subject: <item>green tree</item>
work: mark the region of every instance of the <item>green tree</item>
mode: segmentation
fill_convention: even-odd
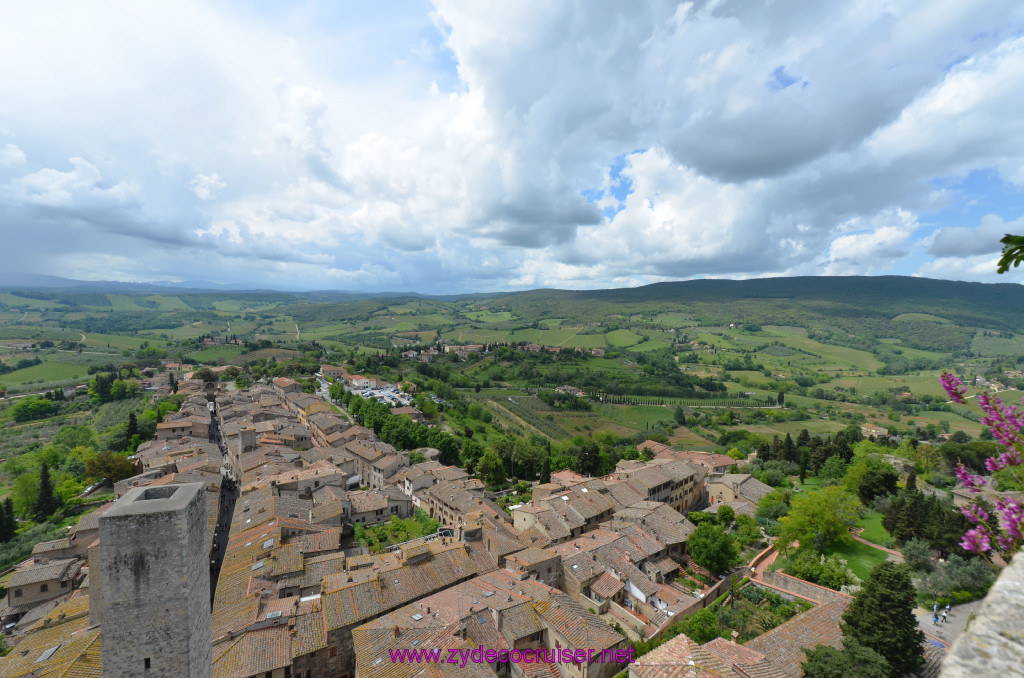
[[[16,422],[28,421],[28,420],[46,417],[53,413],[56,408],[55,404],[51,400],[34,396],[28,396],[18,400],[11,408],[11,412],[13,417]]]
[[[5,503],[0,503],[0,543],[6,543],[15,535],[13,516],[8,516],[6,505]]]
[[[823,480],[830,479],[838,481],[842,479],[846,472],[847,468],[846,462],[839,455],[832,455],[827,458],[818,473],[819,478]]]
[[[36,498],[31,508],[31,513],[37,520],[42,521],[48,518],[60,508],[61,503],[59,498],[55,493],[48,466],[44,461],[40,468],[38,489]]]
[[[685,413],[681,405],[677,405],[674,412],[674,418],[676,422],[679,426],[686,426],[686,418]]]
[[[777,402],[780,407],[784,405],[785,399],[784,391],[780,390],[777,395]]]
[[[781,489],[777,489],[762,497],[759,501],[756,515],[758,519],[770,521],[777,520],[788,514],[791,508],[791,493],[787,490]]]
[[[681,621],[678,626],[680,632],[684,634],[695,642],[701,644],[706,643],[721,635],[721,630],[716,613],[711,609],[705,608]]]
[[[934,567],[934,563],[932,560],[931,548],[928,542],[922,539],[915,538],[906,542],[901,550],[903,554],[906,563],[914,572],[930,572]]]
[[[732,524],[735,518],[735,511],[731,506],[724,504],[719,506],[717,513],[718,522],[722,527],[727,528]]]
[[[844,614],[844,634],[884,657],[889,667],[889,676],[896,678],[916,672],[923,666],[924,658],[922,644],[924,638],[913,612],[916,594],[908,569],[904,566],[885,561],[879,564],[873,571]]]
[[[859,519],[859,511],[862,506],[859,500],[846,492],[839,486],[824,487],[816,493],[797,496],[792,501],[792,505],[788,516],[780,518],[781,530],[779,543],[781,551],[785,552],[794,541],[800,541],[802,545],[810,545],[820,551],[830,544],[843,537],[848,537],[849,530]]]
[[[589,442],[582,445],[579,449],[577,455],[576,472],[584,476],[592,477],[601,475],[602,466],[601,461],[600,449],[596,443]]]
[[[125,436],[130,440],[134,436],[138,435],[139,431],[137,418],[135,412],[129,412]]]
[[[112,484],[118,481],[131,477],[136,474],[136,468],[133,462],[122,455],[108,451],[104,451],[97,454],[87,461],[85,477],[93,481],[105,480]]]
[[[192,376],[193,379],[200,380],[205,383],[213,382],[217,382],[217,376],[208,368],[204,367],[194,372]]]
[[[843,649],[840,650],[827,645],[821,645],[806,651],[806,660],[802,665],[805,678],[880,678],[889,675],[889,666],[884,657],[850,637],[845,637],[843,643]]]
[[[496,452],[492,449],[487,449],[477,463],[477,471],[485,479],[488,484],[495,487],[504,485],[506,477],[503,462]]]
[[[858,496],[863,503],[870,504],[877,497],[897,494],[898,488],[898,474],[894,469],[889,468],[880,470],[869,469],[865,472],[857,489]]]
[[[687,549],[694,562],[715,574],[721,574],[729,570],[739,562],[739,553],[734,539],[718,524],[711,522],[702,522],[687,542]]]
[[[540,483],[551,483],[551,469],[550,452],[544,459],[541,472],[540,479]]]

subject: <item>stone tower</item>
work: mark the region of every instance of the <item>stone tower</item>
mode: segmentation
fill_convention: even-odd
[[[100,517],[99,561],[103,591],[99,617],[102,627],[102,678],[209,678],[212,674],[212,653],[208,538],[203,482],[175,485],[132,488]]]

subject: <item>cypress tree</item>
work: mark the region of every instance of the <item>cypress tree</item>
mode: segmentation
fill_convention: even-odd
[[[126,437],[129,441],[138,434],[138,425],[137,418],[134,412],[130,412],[128,418],[126,433]]]
[[[788,432],[783,442],[782,452],[784,461],[795,461],[796,457],[796,450],[794,442],[790,434]]]
[[[60,503],[54,492],[49,469],[47,464],[44,461],[41,465],[38,494],[31,511],[32,515],[40,521],[45,520],[53,514],[59,507]]]
[[[7,543],[13,536],[13,530],[9,530],[9,520],[5,504],[0,503],[0,543]]]
[[[905,566],[886,561],[879,564],[874,570],[843,616],[845,624],[844,634],[884,657],[888,663],[891,677],[895,678],[917,672],[925,663],[922,645],[924,638],[913,612],[915,604],[915,590],[908,571]]]
[[[548,456],[543,461],[540,479],[540,483],[544,484],[546,483],[550,483],[551,479],[551,471],[550,456]]]

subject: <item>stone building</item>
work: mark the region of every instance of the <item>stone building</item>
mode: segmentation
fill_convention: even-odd
[[[105,593],[102,597],[99,617],[103,632],[102,653],[103,677],[144,676],[156,678],[209,678],[212,674],[212,649],[207,524],[203,482],[157,487],[139,487],[131,489],[100,517],[99,573]]]

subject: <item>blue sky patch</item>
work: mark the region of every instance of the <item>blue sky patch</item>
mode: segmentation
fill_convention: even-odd
[[[772,72],[770,77],[766,84],[769,89],[773,91],[781,91],[800,81],[802,79],[792,75],[785,70],[785,67],[780,65]]]

